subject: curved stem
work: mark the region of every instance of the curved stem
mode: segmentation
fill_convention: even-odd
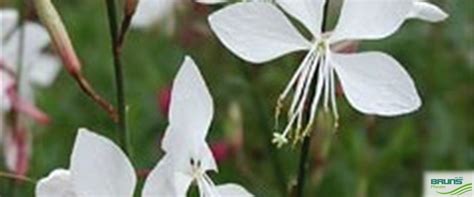
[[[76,53],[68,33],[58,12],[50,0],[34,0],[34,4],[38,17],[46,28],[52,40],[51,40],[57,52],[61,59],[66,70],[83,92],[104,110],[105,110],[113,121],[117,122],[118,116],[116,111],[112,104],[102,97],[97,92],[90,84],[81,71],[82,65]]]
[[[307,171],[309,167],[309,155],[311,144],[311,136],[309,133],[308,135],[304,137],[303,143],[301,147],[301,150],[299,164],[297,181],[296,190],[296,197],[302,197],[304,194],[304,188],[306,180],[306,177]],[[322,27],[321,26],[322,32],[324,32],[326,28],[325,29],[327,18],[327,14],[330,0],[327,0],[324,6],[324,10]]]

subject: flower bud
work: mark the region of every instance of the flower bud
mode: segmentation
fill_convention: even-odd
[[[81,64],[77,56],[70,39],[65,27],[59,15],[54,6],[51,2],[51,0],[35,0],[34,3],[39,17],[42,22],[47,29],[49,33],[52,38],[54,46],[59,54],[66,69],[71,75],[76,75],[80,72],[81,68]]]
[[[171,97],[171,88],[172,87],[168,86],[159,90],[157,97],[158,107],[159,105],[158,109],[161,113],[163,116],[167,117],[168,115],[170,105]]]
[[[212,144],[211,147],[210,147],[214,157],[217,162],[220,163],[228,159],[232,152],[231,148],[227,142],[223,140],[221,140]]]

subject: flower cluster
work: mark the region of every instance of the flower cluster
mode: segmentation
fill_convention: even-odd
[[[229,5],[209,16],[210,27],[222,44],[239,57],[249,62],[258,64],[267,62],[293,52],[306,51],[305,55],[278,99],[276,109],[276,120],[285,108],[288,116],[283,132],[274,134],[273,143],[280,147],[292,140],[296,143],[309,134],[314,124],[319,107],[331,112],[337,126],[339,117],[337,105],[336,90],[339,82],[346,98],[353,108],[362,113],[383,116],[394,116],[415,112],[421,105],[421,100],[412,78],[397,60],[388,54],[376,51],[343,53],[339,50],[341,43],[366,40],[378,40],[386,38],[398,31],[407,19],[416,18],[431,22],[447,19],[447,14],[436,6],[421,0],[380,0],[374,1],[344,0],[337,23],[332,31],[324,30],[327,0],[243,0]],[[174,81],[166,111],[169,122],[160,147],[165,153],[148,176],[141,192],[142,196],[185,196],[193,183],[198,186],[200,196],[248,197],[253,195],[241,186],[236,184],[216,185],[207,173],[219,171],[215,159],[206,139],[214,114],[213,100],[205,82],[195,62],[189,57],[185,57]],[[39,181],[36,187],[36,197],[64,196],[134,196],[137,179],[135,169],[125,153],[110,140],[82,127],[78,132],[72,152],[69,169],[57,169]],[[49,36],[39,25],[27,23],[23,27],[23,33],[14,28],[18,20],[18,14],[11,10],[1,10],[0,17],[2,28],[0,32],[2,54],[0,54],[0,116],[14,108],[23,109],[18,95],[26,95],[27,101],[32,102],[31,85],[45,86],[50,85],[59,69],[56,58],[41,52],[49,42]],[[177,0],[141,0],[137,8],[137,14],[131,22],[134,27],[147,27],[172,12],[177,4]],[[287,16],[302,24],[310,34],[310,38],[305,37]],[[200,3],[211,4],[231,2],[226,0],[195,0]],[[19,40],[24,32],[25,47],[20,46]],[[21,94],[14,91],[19,83]],[[0,126],[3,132],[5,126],[2,121]],[[18,74],[20,63],[23,71]],[[292,92],[291,101],[286,103]]]
[[[217,171],[217,165],[210,149],[205,140],[213,115],[213,100],[197,67],[191,58],[186,57],[177,75],[173,85],[169,115],[169,124],[162,142],[162,148],[165,154],[148,176],[142,191],[142,196],[185,196],[192,182],[196,183],[200,191],[200,196],[229,196],[248,197],[252,196],[247,190],[236,184],[230,184],[216,185],[206,173],[208,171]],[[36,190],[36,197],[64,196],[133,196],[136,183],[136,175],[132,165],[120,148],[116,146],[113,142],[86,129],[79,129],[71,157],[69,170],[61,169],[55,170],[47,177],[39,181]]]

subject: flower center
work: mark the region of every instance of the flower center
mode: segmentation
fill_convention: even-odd
[[[327,39],[320,39],[315,41],[313,46],[305,57],[285,89],[278,99],[275,116],[276,121],[276,126],[278,129],[278,121],[281,108],[290,91],[294,92],[291,104],[288,110],[288,123],[282,133],[274,133],[273,143],[280,147],[288,142],[288,136],[293,139],[293,143],[296,143],[308,135],[314,123],[317,109],[321,97],[325,110],[329,111],[330,104],[337,124],[338,115],[337,112],[337,107],[335,99],[335,78],[334,69],[331,65],[331,53]]]
[[[201,167],[201,161],[193,158],[190,159],[191,171],[191,175],[195,180],[199,179],[203,176],[204,172],[204,171]]]
[[[322,39],[317,41],[316,41],[314,45],[316,47],[316,51],[314,52],[319,53],[322,55],[324,55],[328,52],[329,48],[329,45],[327,41],[328,40]]]
[[[209,194],[210,196],[214,196],[218,197],[219,195],[215,188],[216,188],[216,186],[209,176],[204,172],[206,171],[202,168],[202,164],[200,160],[197,160],[193,158],[190,159],[191,171],[191,176],[192,178],[197,184],[202,193]]]

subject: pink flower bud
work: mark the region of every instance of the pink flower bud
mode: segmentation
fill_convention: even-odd
[[[222,140],[217,142],[216,142],[211,145],[211,150],[215,159],[218,163],[222,162],[228,159],[232,153],[232,150],[228,143]]]
[[[157,100],[159,108],[158,108],[162,115],[167,117],[168,115],[170,105],[171,97],[171,88],[172,87],[168,86],[159,91],[157,96]]]

